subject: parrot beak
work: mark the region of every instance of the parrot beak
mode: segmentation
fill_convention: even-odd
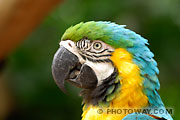
[[[54,56],[52,64],[52,71],[53,77],[56,83],[60,89],[64,92],[66,92],[64,85],[64,81],[66,80],[76,86],[80,88],[84,88],[88,89],[96,87],[97,83],[97,78],[95,73],[88,65],[84,64],[80,64],[78,57],[67,49],[65,47],[61,46],[57,51]]]

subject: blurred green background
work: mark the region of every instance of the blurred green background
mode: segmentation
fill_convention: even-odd
[[[131,1],[127,0],[65,0],[62,4],[57,7],[43,22],[8,58],[5,68],[3,72],[8,81],[7,82],[8,87],[12,96],[13,110],[8,114],[7,120],[70,120],[68,119],[80,120],[82,111],[81,99],[78,95],[78,90],[74,87],[70,85],[67,86],[68,94],[63,94],[55,84],[51,74],[51,64],[53,56],[59,45],[58,44],[63,33],[67,28],[82,21],[88,21],[93,20],[97,21],[101,20],[106,21],[112,21],[120,24],[127,25],[127,28],[132,30],[140,34],[144,37],[149,40],[150,46],[149,46],[155,55],[155,59],[157,60],[160,71],[159,79],[161,84],[160,94],[165,105],[174,108],[174,113],[173,118],[177,120],[180,119],[180,85],[179,87],[180,79],[180,0],[135,0]]]

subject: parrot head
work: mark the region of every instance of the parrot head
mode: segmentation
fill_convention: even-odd
[[[96,21],[91,21],[84,23],[82,22],[78,24],[67,29],[63,35],[59,44],[60,46],[54,56],[52,66],[52,72],[54,80],[61,90],[65,92],[64,82],[67,81],[80,88],[83,88],[80,94],[83,98],[84,105],[82,117],[83,120],[96,119],[112,119],[116,116],[104,114],[97,114],[97,110],[102,107],[109,108],[160,108],[166,110],[158,93],[160,86],[157,76],[159,72],[156,61],[153,58],[153,54],[147,46],[148,44],[147,40],[142,37],[134,32],[128,29],[126,29],[124,25],[120,25],[110,22]],[[172,119],[169,114],[153,114],[145,117],[151,117],[159,119],[161,118]],[[119,120],[125,117],[125,115],[116,115],[117,119]],[[127,117],[132,118],[130,113]],[[140,115],[139,118],[143,116]],[[136,119],[138,119],[136,115]]]
[[[54,80],[61,90],[65,92],[64,84],[66,80],[67,81],[80,88],[82,88],[80,95],[84,97],[85,102],[95,105],[103,101],[108,102],[114,98],[113,95],[120,91],[120,87],[122,90],[122,85],[126,83],[125,88],[129,85],[139,86],[147,93],[146,96],[148,96],[149,91],[159,89],[159,82],[156,76],[158,72],[157,64],[153,58],[153,53],[148,49],[147,44],[147,40],[142,37],[134,32],[130,30],[126,29],[124,25],[120,25],[110,22],[96,21],[92,21],[84,23],[82,22],[78,24],[67,29],[63,35],[60,42],[60,46],[56,53],[55,53],[52,65],[52,71]]]

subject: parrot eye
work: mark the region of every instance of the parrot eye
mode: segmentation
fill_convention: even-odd
[[[93,48],[96,50],[100,50],[102,48],[102,44],[100,42],[96,42],[93,44]]]

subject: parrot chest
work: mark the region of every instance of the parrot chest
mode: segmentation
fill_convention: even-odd
[[[141,93],[141,91],[135,91],[134,93],[133,89],[128,91],[123,91],[119,92],[119,93],[116,97],[116,98],[112,100],[109,107],[108,108],[104,108],[96,106],[92,106],[92,105],[87,108],[84,108],[82,116],[82,120],[121,120],[128,114],[130,113],[123,111],[124,109],[141,108],[142,108],[148,105],[148,101],[146,96]],[[137,89],[136,87],[135,89]]]

